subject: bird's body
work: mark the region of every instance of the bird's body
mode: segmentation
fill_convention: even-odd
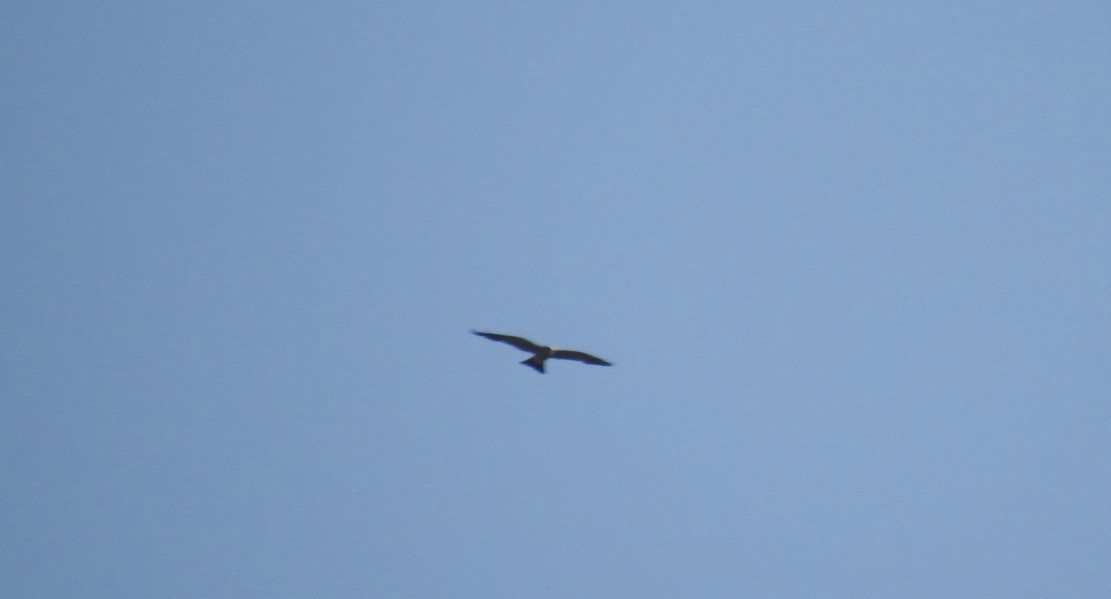
[[[545,373],[545,361],[550,358],[573,360],[589,364],[605,366],[611,366],[612,363],[581,351],[558,349],[533,343],[525,338],[494,333],[476,331],[472,330],[473,334],[492,340],[505,343],[524,351],[532,353],[531,357],[521,362],[541,373]]]

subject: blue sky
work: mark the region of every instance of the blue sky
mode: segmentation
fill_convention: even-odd
[[[0,281],[0,578],[15,597],[1098,597],[1111,595],[1111,262],[1111,10],[1105,2],[553,3],[8,3],[0,20]],[[616,363],[612,369],[556,361],[543,376],[515,363],[526,355],[468,334],[473,327],[591,351]]]

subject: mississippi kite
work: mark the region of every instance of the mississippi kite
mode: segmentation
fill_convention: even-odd
[[[541,373],[545,372],[545,361],[550,358],[580,361],[587,364],[606,366],[612,366],[610,362],[584,352],[573,350],[560,349],[539,345],[521,337],[471,330],[473,334],[495,341],[502,342],[524,351],[532,353],[533,356],[521,362]]]

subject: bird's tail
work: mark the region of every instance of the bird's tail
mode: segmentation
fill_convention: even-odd
[[[539,355],[535,355],[519,363],[529,366],[534,369],[543,374],[545,371],[545,359]]]

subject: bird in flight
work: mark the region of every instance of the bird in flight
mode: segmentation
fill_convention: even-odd
[[[541,373],[545,372],[545,361],[550,358],[580,361],[587,364],[606,366],[612,366],[610,362],[584,352],[573,350],[560,349],[539,345],[521,337],[471,330],[473,334],[495,341],[502,342],[524,351],[532,353],[533,356],[521,362]]]

